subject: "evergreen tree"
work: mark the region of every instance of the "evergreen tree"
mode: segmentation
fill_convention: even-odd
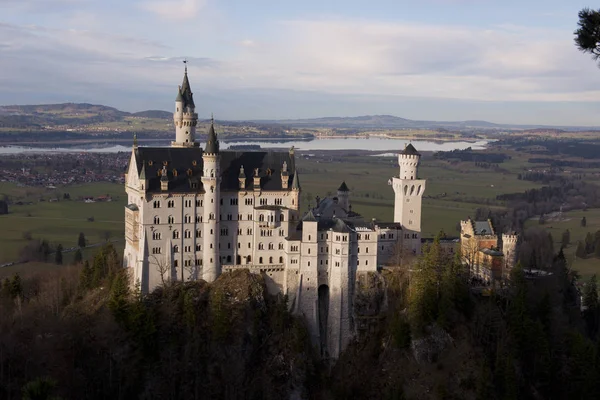
[[[586,227],[587,225],[586,217],[585,216],[583,217],[582,218],[580,223],[581,227]]]
[[[86,240],[85,236],[83,232],[80,232],[79,234],[78,241],[78,245],[81,249],[82,248],[86,247]]]
[[[58,245],[55,252],[55,263],[59,265],[61,265],[63,261],[63,257],[62,252],[63,249],[62,244],[58,244]]]
[[[23,293],[23,291],[22,282],[19,274],[15,274],[12,278],[10,282],[9,291],[9,296],[14,299],[18,297],[22,297]]]
[[[40,249],[39,253],[40,253],[44,262],[48,262],[48,258],[51,252],[51,249],[49,244],[47,240],[43,239],[40,245]]]
[[[80,248],[78,248],[75,253],[74,258],[74,263],[77,264],[81,263],[83,261],[83,257],[82,252]]]
[[[578,258],[586,258],[587,254],[585,247],[585,246],[582,241],[578,241],[576,252],[577,253],[575,253]]]
[[[590,278],[590,280],[585,286],[583,292],[583,296],[582,303],[585,308],[584,314],[584,318],[590,336],[595,336],[598,329],[598,289],[597,278],[595,274]]]
[[[57,386],[55,381],[49,378],[39,378],[29,382],[23,387],[22,392],[23,393],[22,400],[59,400],[61,399],[57,396],[52,395],[55,391]]]
[[[562,247],[567,247],[570,243],[570,233],[569,229],[567,229],[563,232],[561,242]]]
[[[84,263],[82,270],[80,274],[80,287],[83,289],[89,289],[93,288],[94,274],[92,269],[90,266],[89,262],[86,260]]]
[[[113,314],[117,322],[121,324],[126,324],[128,315],[130,291],[128,278],[125,270],[122,270],[115,274],[112,283],[110,297],[108,303],[109,308]]]

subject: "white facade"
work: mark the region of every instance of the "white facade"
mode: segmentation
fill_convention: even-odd
[[[174,117],[176,128],[176,141],[168,148],[147,148],[134,146],[125,181],[128,203],[125,210],[126,240],[123,264],[131,269],[134,281],[139,283],[145,293],[168,281],[183,281],[199,279],[214,281],[220,274],[244,267],[265,277],[269,292],[287,294],[292,312],[305,316],[314,343],[319,346],[323,357],[336,358],[354,336],[353,307],[354,286],[359,275],[376,271],[396,253],[400,245],[420,251],[421,198],[426,182],[416,178],[418,157],[411,173],[402,178],[403,162],[401,157],[400,177],[393,179],[396,198],[394,223],[364,222],[361,216],[352,211],[349,189],[344,182],[338,190],[337,197],[318,200],[316,207],[302,216],[300,210],[300,186],[293,152],[239,152],[220,151],[213,123],[203,151],[195,140],[196,113],[189,105],[191,94],[186,72],[183,88],[187,85],[189,99],[179,89]]]

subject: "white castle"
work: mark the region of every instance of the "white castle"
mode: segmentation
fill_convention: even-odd
[[[418,178],[420,154],[409,144],[399,156],[399,175],[388,182],[395,192],[394,223],[365,222],[360,215],[352,211],[349,188],[342,182],[335,197],[317,199],[316,205],[303,215],[301,211],[301,187],[293,149],[285,152],[221,151],[212,120],[204,149],[200,148],[195,137],[198,120],[186,69],[176,100],[174,118],[176,138],[170,147],[140,147],[135,141],[125,181],[128,204],[125,210],[125,238],[124,264],[146,294],[165,282],[203,279],[211,283],[220,275],[240,268],[265,276],[269,292],[286,294],[291,311],[306,318],[313,342],[318,345],[323,357],[337,358],[357,330],[353,315],[353,300],[356,284],[361,275],[375,271],[401,250],[419,255],[421,248],[421,205],[426,181]]]

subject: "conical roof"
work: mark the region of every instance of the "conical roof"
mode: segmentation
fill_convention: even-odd
[[[415,148],[411,143],[409,143],[401,154],[408,155],[415,155],[419,156],[421,155]]]
[[[346,184],[344,180],[338,189],[338,191],[343,192],[349,192],[349,189]]]
[[[296,169],[293,176],[292,185],[291,189],[300,190],[300,186],[298,174]]]
[[[302,221],[309,222],[317,222],[317,220],[312,211],[311,209],[302,219]]]
[[[187,72],[187,67],[184,76],[183,81],[181,86],[176,101],[183,101],[183,107],[188,107],[196,108],[193,100],[193,94],[189,82]],[[181,100],[179,100],[181,95]]]
[[[214,121],[211,121],[211,125],[210,126],[206,145],[204,151],[205,152],[214,154],[219,152],[219,141],[218,141],[216,133],[214,129]]]

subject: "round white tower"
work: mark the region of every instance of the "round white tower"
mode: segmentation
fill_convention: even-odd
[[[420,154],[416,150],[412,144],[408,144],[403,152],[398,155],[398,159],[400,170],[399,179],[408,179],[410,180],[417,179],[419,160],[420,162]]]
[[[216,280],[221,273],[221,267],[219,249],[218,250],[220,233],[219,229],[220,191],[220,163],[219,144],[214,129],[214,121],[212,121],[209,129],[209,133],[206,146],[203,153],[203,172],[202,181],[205,193],[204,196],[204,221],[203,275],[203,279],[209,282]]]
[[[411,143],[404,148],[406,149],[398,155],[399,169],[399,176],[393,178],[393,188],[395,193],[394,222],[401,224],[403,233],[403,246],[407,249],[412,250],[416,255],[420,254],[421,244],[421,223],[422,197],[425,190],[426,181],[418,178],[418,168],[421,156]]]
[[[198,147],[198,144],[195,140],[195,133],[198,119],[198,115],[195,112],[195,106],[192,93],[187,74],[187,66],[186,66],[182,85],[179,86],[175,104],[175,110],[173,117],[176,130],[176,140],[170,144],[173,147]]]
[[[508,273],[516,265],[517,257],[517,253],[518,235],[515,233],[508,234],[502,234],[502,250],[504,257],[504,263],[505,273]]]

